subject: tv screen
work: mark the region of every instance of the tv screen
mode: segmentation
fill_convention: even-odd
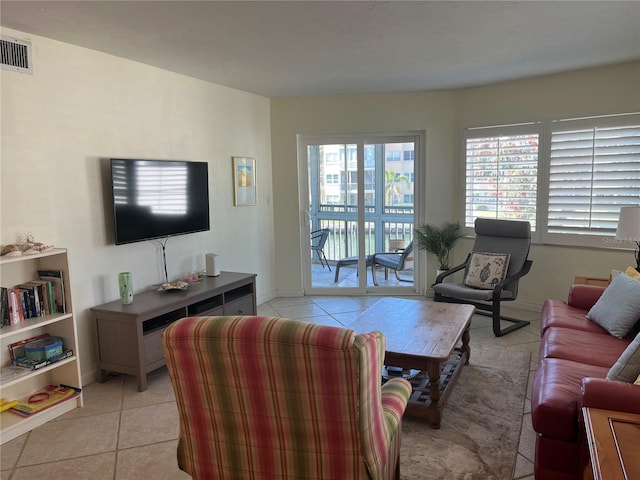
[[[115,232],[115,244],[121,244],[209,230],[208,164],[204,162],[122,159],[111,159],[111,179],[113,199]]]

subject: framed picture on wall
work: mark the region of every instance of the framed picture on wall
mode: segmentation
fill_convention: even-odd
[[[239,206],[256,205],[257,201],[256,188],[256,167],[254,158],[246,157],[237,157],[232,157],[234,190],[234,205]]]

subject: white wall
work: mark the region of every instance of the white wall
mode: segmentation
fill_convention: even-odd
[[[35,240],[69,249],[73,299],[79,330],[81,366],[85,384],[95,378],[94,323],[88,308],[117,298],[117,272],[132,271],[135,291],[145,290],[163,280],[161,252],[154,241],[118,246],[113,245],[105,192],[105,176],[100,167],[110,157],[196,160],[208,162],[211,216],[211,231],[170,238],[167,244],[168,275],[174,278],[187,271],[204,268],[204,253],[219,253],[223,270],[256,273],[259,302],[273,297],[275,291],[274,274],[274,252],[269,99],[62,43],[3,29],[3,34],[32,40],[34,72],[33,76],[1,70],[1,173],[0,240],[3,245],[15,242],[22,232],[33,232]],[[231,159],[233,155],[256,157],[258,205],[254,207],[233,207]]]
[[[296,135],[300,133],[313,134],[421,130],[426,130],[426,220],[437,224],[459,219],[461,195],[459,133],[463,127],[514,123],[527,121],[635,111],[640,111],[640,63],[631,63],[453,91],[439,91],[408,94],[353,95],[282,98],[273,99],[271,111],[274,190],[278,192],[275,202],[276,257],[280,259],[276,267],[276,284],[280,294],[294,294],[302,292],[301,266],[298,252],[300,247],[296,151]],[[611,269],[623,269],[633,261],[632,252],[533,245],[530,258],[534,261],[532,273],[522,280],[517,305],[525,308],[538,309],[547,297],[564,298],[575,275],[607,277]],[[454,261],[462,262],[471,247],[471,240],[462,240],[454,251]],[[427,278],[435,278],[435,262],[428,258]]]

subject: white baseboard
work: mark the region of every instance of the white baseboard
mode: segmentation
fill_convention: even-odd
[[[302,289],[299,289],[295,290],[278,290],[277,293],[276,297],[280,298],[281,297],[303,297],[304,295],[304,290]]]
[[[81,377],[81,379],[83,387],[93,383],[98,382],[99,378],[98,371],[97,367],[94,368],[87,372],[82,372]]]

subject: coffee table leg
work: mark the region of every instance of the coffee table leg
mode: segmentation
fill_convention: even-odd
[[[440,382],[441,366],[439,362],[430,362],[427,366],[427,372],[429,376],[430,386],[430,399],[432,404],[437,404],[440,399],[440,386],[441,388]]]
[[[430,361],[427,366],[427,371],[429,378],[429,388],[430,386],[429,394],[431,403],[426,410],[426,417],[429,421],[432,428],[439,429],[441,425],[442,411],[442,405],[440,405],[441,395],[441,381],[440,383],[441,367],[440,362],[436,361]]]
[[[469,364],[470,356],[470,345],[469,347],[470,339],[470,331],[468,327],[463,333],[462,338],[462,351],[467,353],[466,354],[466,358],[465,365]]]

